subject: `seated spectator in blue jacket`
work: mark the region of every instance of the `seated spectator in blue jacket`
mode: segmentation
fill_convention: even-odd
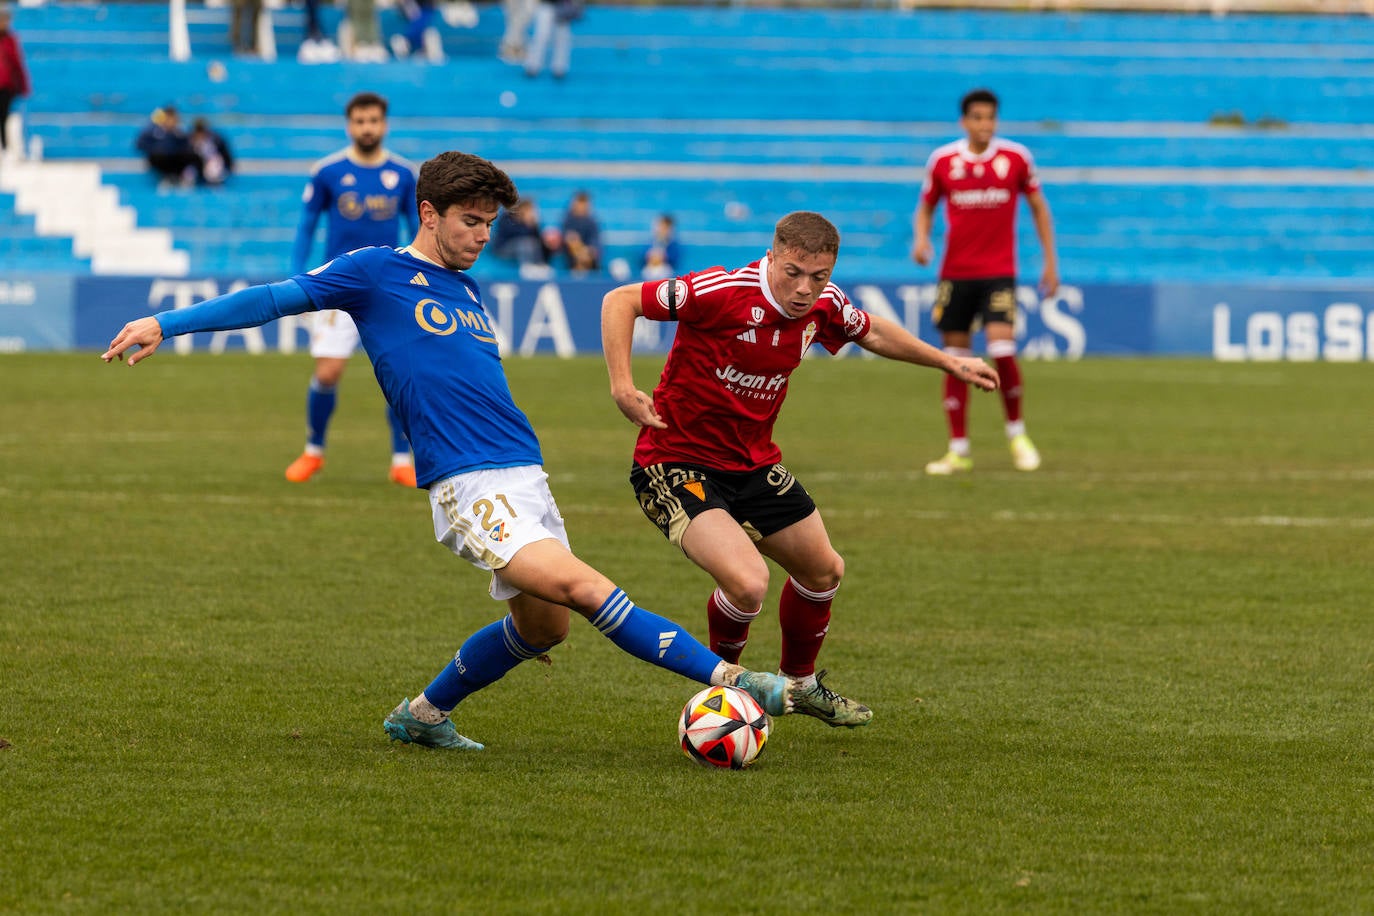
[[[576,273],[600,270],[602,256],[599,223],[592,213],[590,195],[585,191],[578,191],[570,201],[561,226],[562,250],[569,268]]]
[[[650,243],[643,252],[641,260],[641,277],[645,280],[659,280],[679,275],[682,258],[681,246],[677,238],[674,216],[665,213],[656,218],[652,227]]]
[[[557,241],[557,230],[546,231],[541,227],[539,207],[533,198],[521,197],[515,205],[502,211],[494,224],[491,242],[492,251],[497,257],[517,264],[523,278],[543,278],[553,274],[549,259]]]
[[[135,146],[144,156],[151,169],[166,183],[188,186],[194,183],[199,173],[200,161],[193,148],[189,137],[182,128],[179,113],[174,106],[168,105],[154,111],[148,124],[137,138]]]

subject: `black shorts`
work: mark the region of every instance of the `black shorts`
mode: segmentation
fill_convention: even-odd
[[[943,280],[938,283],[936,299],[932,311],[932,318],[936,328],[942,331],[959,332],[975,331],[985,324],[1000,322],[1014,324],[1016,312],[1015,277],[997,277],[993,278],[960,280]]]
[[[672,543],[678,546],[692,518],[709,509],[724,509],[757,541],[804,519],[816,510],[815,504],[800,482],[781,464],[744,472],[729,472],[691,464],[659,464],[643,467],[635,464],[629,477],[642,511]]]

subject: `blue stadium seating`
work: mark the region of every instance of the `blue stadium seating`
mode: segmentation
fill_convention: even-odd
[[[578,27],[573,73],[566,81],[530,80],[494,55],[501,25],[498,6],[484,3],[475,29],[442,28],[448,64],[300,65],[292,57],[302,30],[299,9],[277,12],[278,62],[244,61],[229,54],[226,8],[190,7],[192,62],[166,59],[167,11],[160,3],[22,7],[16,17],[38,88],[26,120],[50,157],[97,159],[144,226],[169,226],[197,272],[274,278],[284,272],[308,163],[344,144],[341,109],[352,92],[372,88],[393,100],[390,147],[418,162],[442,148],[464,148],[501,162],[554,222],[573,190],[590,189],[613,256],[632,256],[657,212],[675,213],[693,266],[742,263],[765,250],[777,215],[801,207],[826,212],[844,232],[841,277],[929,279],[930,272],[909,263],[910,219],[926,154],[957,135],[957,97],[973,85],[990,85],[1003,97],[1003,133],[1030,145],[1046,178],[1065,278],[1076,282],[1346,278],[1366,274],[1374,205],[1367,169],[1373,161],[1374,20],[1346,17],[848,10],[592,7]],[[209,118],[230,137],[243,168],[225,189],[159,192],[133,153],[132,140],[154,107],[168,101]],[[0,265],[40,263],[82,273],[88,263],[39,253],[40,242],[0,196],[0,222],[17,243],[0,255]],[[1039,250],[1029,218],[1021,219],[1020,242],[1027,278],[1039,270]],[[491,277],[514,269],[488,259],[478,265]],[[385,12],[384,30],[397,30],[396,13]]]

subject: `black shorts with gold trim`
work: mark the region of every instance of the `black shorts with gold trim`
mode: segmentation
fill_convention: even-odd
[[[692,518],[709,509],[717,508],[727,511],[755,541],[768,536],[808,517],[817,507],[802,485],[782,464],[741,472],[722,471],[699,465],[675,463],[664,463],[643,467],[634,464],[630,476],[641,510],[673,544],[678,545]]]
[[[932,319],[936,328],[942,331],[961,332],[975,331],[987,323],[1005,322],[1014,324],[1016,313],[1015,277],[996,277],[988,278],[940,281],[937,287],[936,300],[932,309]]]

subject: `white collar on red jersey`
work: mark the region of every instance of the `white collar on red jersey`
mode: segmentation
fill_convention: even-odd
[[[987,149],[981,154],[975,154],[970,150],[967,138],[958,141],[956,149],[959,156],[969,162],[987,162],[1000,151],[1000,139],[995,136],[989,142]]]
[[[770,305],[780,314],[792,321],[792,317],[776,302],[768,282],[768,271],[770,260],[770,254],[766,252],[759,262],[759,285],[762,294]]]

